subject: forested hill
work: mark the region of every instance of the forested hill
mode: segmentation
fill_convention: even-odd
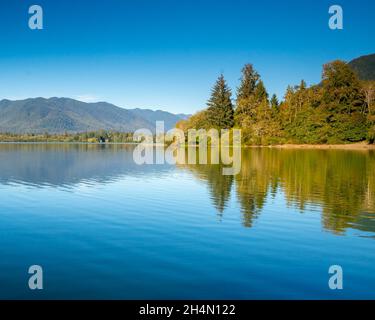
[[[4,100],[0,101],[0,132],[15,133],[21,134],[28,133],[43,133],[47,132],[51,134],[68,132],[69,133],[104,130],[123,132],[132,132],[138,129],[145,128],[153,130],[155,127],[155,120],[164,121],[166,129],[173,128],[178,121],[185,118],[185,115],[177,115],[163,111],[156,111],[140,109],[127,110],[105,102],[91,103],[87,103],[67,98],[34,98],[32,99],[20,100],[16,101]]]
[[[371,55],[362,56],[349,62],[349,64],[351,67],[356,73],[361,80],[368,80],[375,81],[375,54],[371,54]]]

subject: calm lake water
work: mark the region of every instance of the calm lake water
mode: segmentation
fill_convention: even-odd
[[[260,299],[375,298],[375,153],[371,151],[307,150],[243,149],[241,175],[223,177],[220,165],[137,165],[133,162],[131,146],[1,144],[0,150],[0,298],[40,298],[157,299]],[[44,272],[44,291],[28,290],[28,267],[35,264],[42,265]],[[328,286],[328,267],[339,264],[344,270],[344,289],[332,291]]]

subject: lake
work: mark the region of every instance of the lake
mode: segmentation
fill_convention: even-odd
[[[113,145],[0,144],[0,299],[293,299],[375,299],[375,151],[303,150],[258,148],[243,149],[241,174],[234,176],[222,176],[222,165],[136,165],[132,159],[133,146]],[[28,268],[32,265],[43,266],[44,290],[31,291],[28,287]],[[331,290],[328,285],[330,265],[340,265],[343,270],[343,290]]]

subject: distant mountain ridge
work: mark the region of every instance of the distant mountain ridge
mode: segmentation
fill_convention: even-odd
[[[0,132],[17,133],[42,133],[47,132],[52,134],[66,132],[70,133],[103,130],[109,130],[123,132],[133,132],[138,129],[143,128],[154,130],[156,120],[165,122],[165,129],[167,130],[173,127],[180,119],[185,119],[188,115],[181,114],[177,115],[160,110],[154,111],[147,109],[125,109],[106,102],[88,103],[68,98],[32,98],[28,99],[14,101],[8,100],[0,100]]]
[[[163,120],[164,122],[165,128],[168,129],[175,127],[176,123],[181,120],[185,120],[191,116],[192,115],[182,114],[174,114],[160,110],[156,110],[144,109],[137,108],[135,109],[126,109],[129,111],[134,115],[139,117],[145,119],[155,125],[155,122]]]
[[[154,131],[156,121],[164,121],[166,130],[173,128],[178,121],[187,119],[191,115],[179,114],[174,114],[164,111],[158,110],[154,111],[149,109],[125,109],[106,102],[87,103],[69,98],[33,98],[22,100],[13,101],[4,99],[0,101],[0,132],[5,133],[43,133],[47,132],[52,134],[57,133],[71,133],[91,131],[106,130],[125,132],[133,132],[138,129],[145,128]],[[358,75],[361,80],[370,80],[375,81],[375,54],[370,54],[354,59],[348,63]]]
[[[375,81],[375,54],[372,54],[368,55],[362,56],[353,60],[349,62],[349,64],[353,70],[357,73],[358,77],[362,80],[373,81]]]

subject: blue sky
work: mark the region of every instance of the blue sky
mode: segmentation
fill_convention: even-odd
[[[375,0],[340,1],[312,0],[257,1],[227,0],[67,0],[2,0],[0,4],[0,98],[16,99],[41,96],[45,97],[58,96],[77,98],[87,101],[104,100],[126,108],[140,107],[165,110],[177,113],[191,113],[204,108],[212,86],[219,74],[223,73],[234,92],[240,76],[240,70],[245,63],[252,63],[261,75],[269,92],[282,97],[288,84],[296,84],[303,78],[310,84],[320,82],[322,63],[337,59],[350,60],[361,55],[375,53]],[[328,7],[339,3],[344,9],[344,30],[333,31],[328,28]],[[44,11],[44,30],[33,31],[28,28],[28,7],[34,4],[40,4]]]

